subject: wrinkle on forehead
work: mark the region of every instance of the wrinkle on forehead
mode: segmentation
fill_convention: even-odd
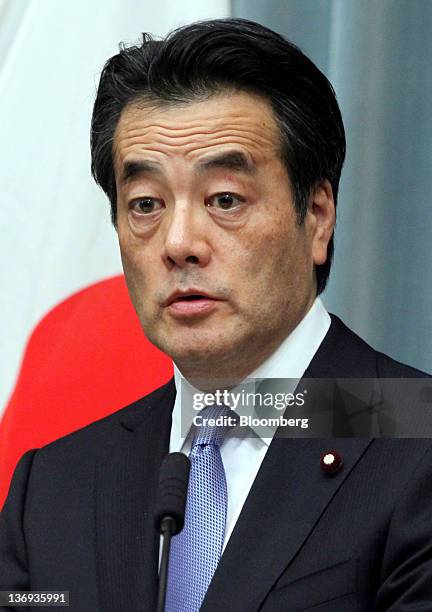
[[[235,144],[245,147],[253,157],[262,157],[266,158],[279,152],[280,133],[269,104],[260,97],[249,94],[234,94],[211,98],[203,102],[193,102],[180,106],[142,108],[127,107],[123,112],[116,130],[114,145],[114,151],[117,159],[124,161],[129,154],[145,152],[176,154],[192,157],[199,155],[206,149],[220,145]]]

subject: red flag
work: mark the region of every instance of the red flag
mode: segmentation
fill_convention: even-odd
[[[146,339],[130,301],[123,276],[117,276],[97,283],[71,296],[48,313],[35,329],[28,342],[17,383],[0,424],[0,509],[3,504],[15,465],[25,451],[41,446],[121,408],[163,384],[172,376],[172,361]]]

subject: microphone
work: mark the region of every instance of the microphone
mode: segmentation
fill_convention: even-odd
[[[190,468],[190,461],[186,455],[177,452],[169,454],[165,457],[161,465],[159,475],[159,483],[156,507],[154,514],[154,526],[163,537],[162,554],[159,575],[159,583],[157,607],[157,612],[164,612],[170,544],[172,535],[176,535],[182,530],[184,523],[186,502]]]

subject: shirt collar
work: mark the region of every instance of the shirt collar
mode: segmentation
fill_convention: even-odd
[[[248,377],[248,379],[258,379],[279,378],[300,380],[309,365],[325,336],[331,324],[331,319],[320,298],[317,297],[309,311],[295,328],[273,353],[253,372]],[[180,450],[192,424],[193,413],[182,414],[181,406],[183,401],[183,405],[192,405],[194,394],[199,392],[184,377],[174,363],[174,379],[177,392],[172,417],[172,426],[170,444],[170,451]],[[261,430],[251,427],[266,445],[270,444],[275,428],[271,433],[270,437],[264,437]],[[245,386],[241,384],[230,391],[234,393]]]

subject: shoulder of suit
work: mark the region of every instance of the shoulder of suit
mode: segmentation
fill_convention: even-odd
[[[401,363],[389,356],[375,349],[353,331],[345,325],[341,319],[335,315],[331,314],[332,323],[324,343],[327,349],[331,349],[335,359],[339,360],[341,369],[346,377],[350,377],[405,378],[421,378],[430,377],[430,375],[406,364]]]
[[[383,378],[430,378],[431,375],[415,368],[397,361],[384,353],[377,352],[377,363],[378,377]]]
[[[145,396],[109,415],[91,423],[48,444],[38,451],[38,454],[50,454],[64,448],[69,448],[74,446],[78,448],[95,448],[115,438],[116,433],[120,434],[123,429],[133,429],[136,423],[141,421],[143,413],[155,406],[165,406],[169,409],[173,405],[175,394],[175,387],[172,379],[146,396]]]

